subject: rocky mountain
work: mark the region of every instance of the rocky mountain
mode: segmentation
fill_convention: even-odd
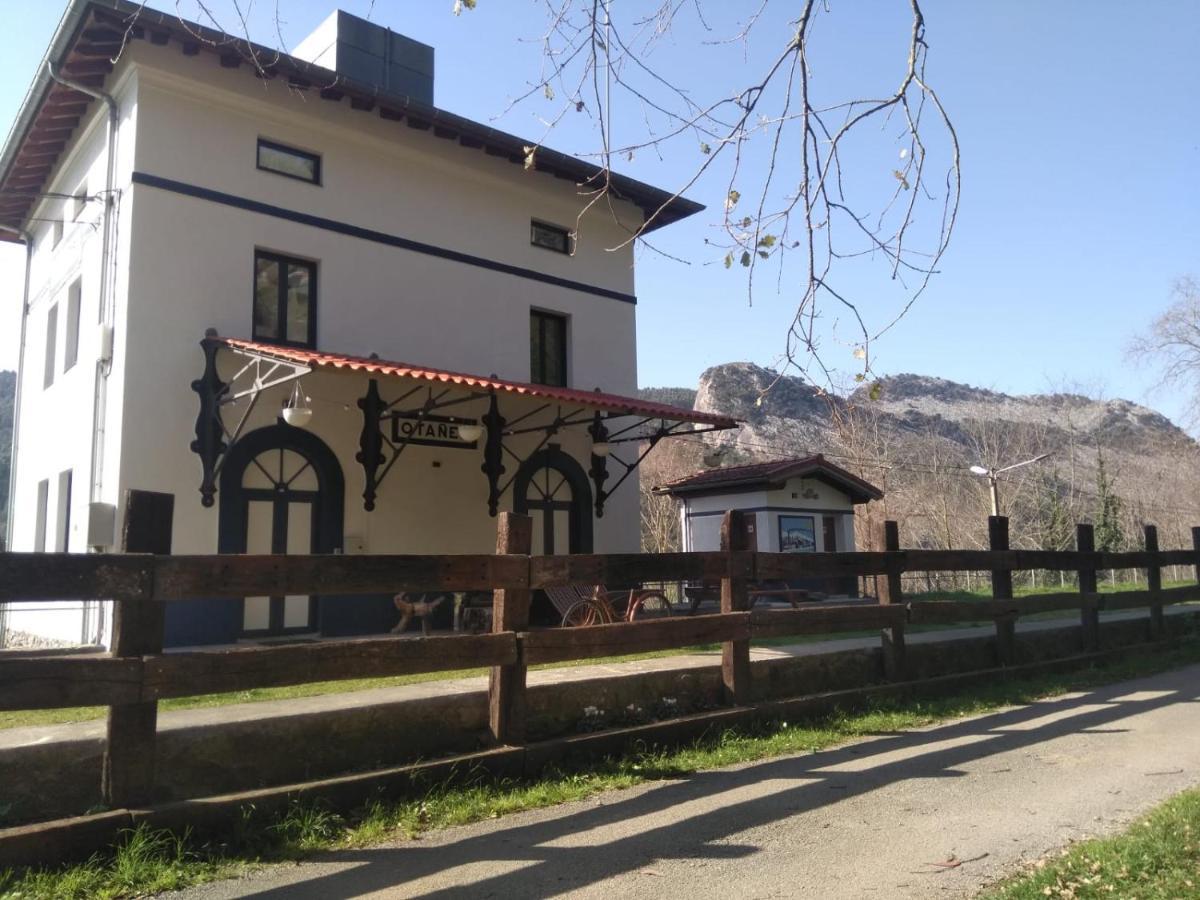
[[[1125,544],[1136,545],[1143,522],[1171,525],[1171,546],[1190,545],[1189,525],[1200,524],[1200,487],[1193,475],[1200,460],[1200,444],[1159,412],[1123,399],[1099,400],[1076,394],[1011,395],[930,376],[903,374],[884,378],[845,396],[829,394],[798,377],[783,376],[749,362],[718,365],[703,372],[695,392],[694,409],[731,415],[745,422],[738,429],[704,436],[710,465],[722,447],[721,465],[820,452],[885,489],[882,514],[900,519],[913,538],[931,546],[977,546],[986,539],[987,481],[969,472],[973,464],[997,469],[1048,452],[1046,462],[1001,475],[1004,512],[1013,519],[1014,537],[1029,545],[1056,548],[1074,539],[1073,521],[1097,521],[1101,494],[1116,492]],[[657,388],[654,397],[685,396],[682,389]],[[696,466],[698,457],[680,452],[677,466]]]
[[[703,373],[694,394],[694,409],[731,415],[746,422],[738,431],[713,439],[786,452],[831,449],[842,442],[845,419],[869,418],[873,426],[900,438],[908,434],[942,438],[972,450],[982,438],[980,431],[1002,429],[1037,433],[1038,443],[1099,445],[1114,450],[1164,452],[1198,447],[1194,440],[1162,414],[1124,399],[1098,400],[1075,394],[1011,395],[935,377],[910,374],[888,376],[845,397],[832,395],[795,376],[783,376],[755,364],[738,362],[714,366]],[[647,388],[641,396],[679,404],[694,393],[682,388]]]

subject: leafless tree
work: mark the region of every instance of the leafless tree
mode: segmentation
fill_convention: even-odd
[[[911,25],[893,84],[874,97],[836,97],[837,91],[818,81],[811,62],[816,22],[834,16],[833,3],[802,2],[785,28],[778,28],[778,2],[762,0],[753,7],[670,0],[628,7],[605,0],[544,0],[547,14],[541,71],[515,103],[541,97],[559,105],[547,118],[547,135],[566,115],[590,114],[598,129],[600,174],[582,189],[586,209],[610,202],[612,163],[648,151],[683,161],[677,196],[717,172],[724,187],[716,205],[722,212],[720,236],[709,241],[726,268],[745,267],[750,301],[759,267],[770,264],[776,289],[792,294],[795,312],[782,355],[785,366],[798,368],[819,383],[832,384],[836,362],[822,352],[822,339],[836,335],[836,320],[846,317],[852,337],[841,341],[858,361],[860,381],[871,372],[871,343],[895,324],[926,288],[946,249],[955,224],[959,195],[959,147],[952,121],[926,78],[926,24],[919,0],[907,0]],[[740,88],[725,96],[706,98],[692,88],[706,48],[754,43],[761,65]],[[904,286],[906,298],[898,310],[882,316],[847,288],[840,275],[845,264],[865,257],[884,261],[889,277]],[[863,187],[870,180],[848,149],[869,134],[891,142],[898,161],[890,173],[891,187],[872,199]],[[685,18],[711,36],[686,59],[686,71],[671,71],[657,64],[654,50]],[[632,110],[645,125],[634,138],[618,141],[613,138],[614,114]],[[625,240],[642,240],[666,207],[665,203]],[[790,255],[799,254],[800,276],[787,273]],[[840,313],[826,323],[823,311],[830,302]],[[535,163],[537,145],[527,148],[529,165]]]
[[[1200,425],[1200,283],[1193,275],[1176,279],[1171,293],[1172,303],[1153,320],[1147,332],[1134,338],[1128,348],[1128,355],[1133,360],[1150,366],[1160,373],[1160,386],[1174,387],[1186,392],[1186,408],[1189,425]]]
[[[702,456],[704,451],[703,444],[686,441],[668,441],[646,457],[639,472],[641,527],[641,550],[650,553],[679,552],[682,548],[680,529],[680,510],[678,501],[672,496],[653,492],[654,487],[694,473],[703,468]]]
[[[905,12],[906,27],[897,33],[895,77],[868,96],[855,96],[819,75],[812,62],[815,49],[853,45],[854,33],[836,31],[842,6],[834,0],[808,0],[792,5],[773,0],[734,5],[701,0],[651,0],[638,4],[615,4],[608,0],[540,0],[546,14],[534,76],[515,94],[510,108],[533,102],[546,131],[525,149],[527,167],[535,168],[540,147],[567,116],[586,116],[595,125],[597,174],[580,186],[576,235],[589,209],[613,209],[613,166],[647,152],[672,160],[680,174],[671,199],[696,190],[720,194],[702,198],[721,213],[715,233],[689,257],[700,264],[745,268],[747,299],[752,302],[766,266],[773,289],[792,297],[794,313],[780,353],[781,369],[796,368],[829,387],[843,368],[864,382],[871,375],[872,345],[919,299],[937,270],[954,231],[960,196],[960,149],[952,120],[926,76],[927,26],[920,0],[891,0]],[[270,0],[273,24],[251,34],[264,13],[249,0],[175,0],[180,21],[195,20],[215,33],[194,29],[196,40],[221,43],[223,52],[238,52],[262,72],[275,58],[267,43],[286,50],[280,0]],[[731,47],[744,51],[747,73],[734,89],[710,97],[695,76],[710,55],[728,53]],[[848,272],[878,263],[880,283],[895,286],[890,303],[874,288],[869,299],[849,287]],[[666,200],[624,238],[660,253],[647,237],[670,203]],[[685,55],[656,53],[657,47],[688,29],[703,35]],[[455,15],[477,8],[476,0],[454,0]],[[891,166],[871,161],[891,157]]]

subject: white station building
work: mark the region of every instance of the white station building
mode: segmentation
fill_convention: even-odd
[[[594,205],[574,231],[580,210],[601,184],[594,166],[542,147],[527,161],[527,142],[434,106],[434,49],[339,11],[289,57],[122,0],[72,0],[0,154],[0,237],[26,242],[28,255],[8,532],[12,551],[210,553],[486,553],[494,550],[496,512],[511,509],[534,517],[534,552],[637,552],[639,545],[637,470],[643,440],[734,426],[732,419],[637,400],[634,256],[628,236],[639,227],[660,228],[699,211],[700,205],[623,176],[611,179],[611,201]],[[296,596],[217,599],[169,605],[166,642],[175,646],[284,635],[382,633],[397,618],[387,596],[348,599]],[[106,642],[105,606],[64,601],[52,609],[0,611],[2,627],[83,643]]]

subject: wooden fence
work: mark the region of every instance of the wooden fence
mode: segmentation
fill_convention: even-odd
[[[501,514],[496,555],[414,556],[200,556],[0,554],[0,602],[29,602],[63,597],[115,600],[113,647],[109,656],[0,656],[0,710],[109,706],[102,790],[111,808],[136,808],[153,799],[157,702],[164,698],[345,679],[492,667],[489,691],[491,736],[498,745],[520,745],[525,741],[526,671],[530,665],[720,642],[724,694],[729,705],[748,704],[751,694],[750,641],[756,638],[881,629],[887,678],[906,679],[905,628],[910,624],[994,621],[1001,664],[1014,660],[1014,624],[1019,617],[1049,610],[1074,610],[1080,613],[1085,650],[1098,648],[1100,610],[1149,608],[1151,638],[1163,635],[1163,606],[1200,599],[1200,586],[1162,589],[1160,569],[1174,564],[1200,568],[1200,528],[1193,529],[1193,549],[1159,551],[1154,527],[1146,527],[1144,551],[1116,553],[1095,552],[1091,526],[1079,525],[1076,551],[1052,552],[1009,549],[1007,519],[992,517],[988,551],[901,550],[896,523],[884,523],[884,552],[776,554],[747,551],[740,513],[730,512],[722,524],[722,551],[685,554],[530,556],[530,520],[519,515]],[[189,652],[163,653],[163,604],[182,599],[256,595],[388,593],[398,591],[493,591],[493,634],[362,639],[283,646],[253,646]],[[579,584],[628,584],[665,581],[720,583],[720,613],[618,624],[539,630],[528,629],[531,592],[544,587]],[[757,581],[873,575],[877,586],[877,603],[824,603],[792,610],[750,609],[750,590]],[[900,577],[907,572],[990,570],[993,598],[979,601],[905,600]],[[1027,569],[1072,571],[1078,574],[1077,591],[1012,598],[1012,571]],[[1146,572],[1146,590],[1097,594],[1097,571],[1135,569]]]

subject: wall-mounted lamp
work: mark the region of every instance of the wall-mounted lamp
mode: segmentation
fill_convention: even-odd
[[[611,452],[612,448],[610,443],[606,441],[593,442],[592,449],[593,455],[603,458],[607,457]]]
[[[290,398],[284,402],[281,414],[286,424],[299,428],[307,426],[312,419],[313,411],[310,405],[310,399],[301,391],[299,381],[296,381]]]
[[[465,442],[470,443],[474,443],[482,436],[483,432],[482,426],[469,424],[458,425],[458,433],[460,438]]]

